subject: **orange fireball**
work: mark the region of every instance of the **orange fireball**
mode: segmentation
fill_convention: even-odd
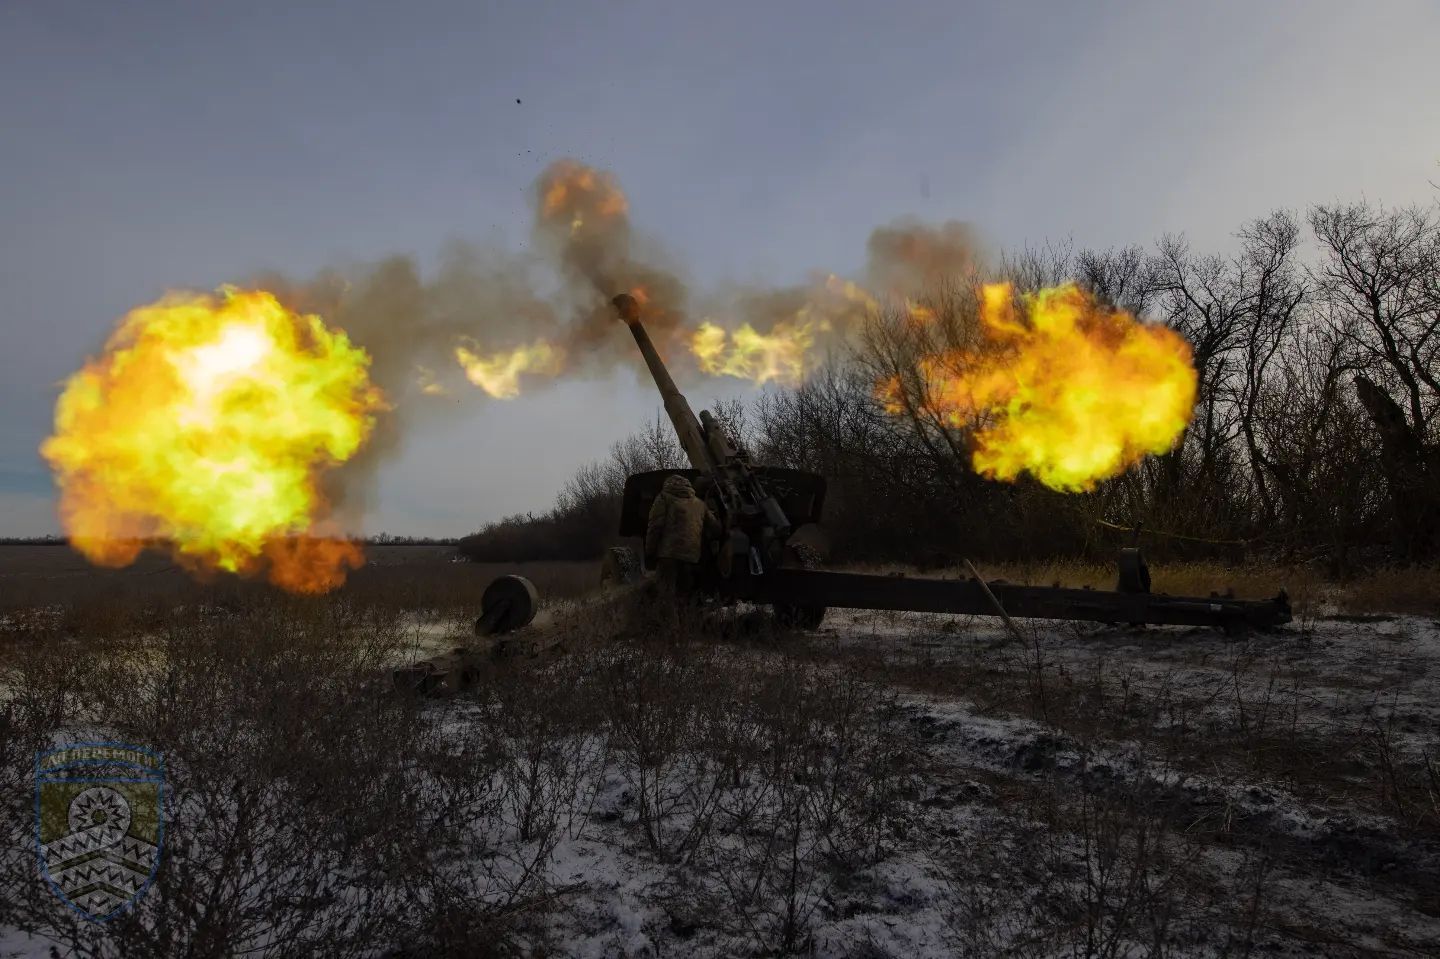
[[[294,314],[267,292],[224,289],[217,295],[175,294],[127,314],[107,343],[104,353],[70,377],[56,405],[54,434],[40,447],[60,486],[60,517],[73,546],[98,565],[129,565],[146,545],[167,546],[180,563],[195,571],[267,572],[270,581],[296,592],[321,592],[337,586],[362,557],[353,543],[320,533],[328,512],[321,478],[361,450],[386,402],[369,380],[369,356],[317,316]]]
[[[981,474],[1010,482],[1026,471],[1056,491],[1082,491],[1121,473],[1148,454],[1163,454],[1178,445],[1193,412],[1198,382],[1188,342],[1167,327],[1142,323],[1126,312],[1106,308],[1072,283],[1016,298],[1009,283],[983,286],[980,317],[984,342],[979,348],[929,355],[919,361],[920,403],[952,426],[973,429],[973,465]],[[880,397],[894,413],[907,405],[902,385],[893,379],[880,387]]]
[[[612,176],[574,161],[564,160],[556,163],[547,171],[540,185],[541,202],[540,215],[542,222],[566,222],[572,235],[591,221],[603,221],[622,216],[628,212],[628,204],[625,196]]]

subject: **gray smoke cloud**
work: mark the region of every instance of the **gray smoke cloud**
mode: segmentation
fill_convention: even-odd
[[[547,167],[532,187],[533,242],[527,252],[459,242],[449,245],[431,276],[411,257],[397,256],[372,263],[333,268],[303,280],[272,271],[252,279],[294,309],[317,314],[343,330],[372,356],[372,378],[385,392],[394,408],[378,422],[369,445],[342,469],[332,472],[331,501],[342,515],[361,518],[374,491],[375,466],[396,452],[416,419],[449,415],[465,407],[453,399],[480,394],[465,380],[454,350],[462,343],[483,354],[504,351],[543,340],[555,349],[555,364],[524,380],[527,391],[561,375],[605,375],[625,366],[644,376],[636,350],[617,322],[609,300],[618,292],[634,292],[642,301],[645,326],[679,380],[693,379],[701,372],[688,344],[703,321],[731,330],[746,325],[765,336],[807,322],[816,356],[845,347],[879,300],[916,299],[945,279],[974,271],[979,247],[973,229],[957,221],[932,226],[908,220],[876,228],[868,241],[866,264],[858,285],[822,273],[805,284],[785,287],[731,287],[694,296],[662,245],[640,235],[631,223],[627,201],[614,175],[567,159]]]

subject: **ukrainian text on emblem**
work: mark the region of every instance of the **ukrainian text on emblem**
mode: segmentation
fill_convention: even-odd
[[[165,769],[159,756],[142,748],[116,743],[78,743],[41,753],[36,760],[36,829],[41,872],[60,898],[87,918],[104,922],[138,900],[151,885],[158,866],[163,836],[162,799]]]

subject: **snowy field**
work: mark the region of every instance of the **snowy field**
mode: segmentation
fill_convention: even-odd
[[[158,740],[175,735],[174,844],[160,883],[138,908],[109,927],[76,922],[41,888],[37,893],[28,786],[14,735],[4,787],[28,792],[13,809],[0,954],[803,956],[1440,955],[1440,621],[1387,615],[1300,619],[1283,630],[1232,641],[1210,630],[1023,624],[1014,638],[986,618],[833,612],[821,632],[639,644],[608,613],[577,606],[554,612],[539,626],[570,638],[560,652],[498,665],[474,693],[418,706],[364,706],[385,697],[372,680],[323,681],[361,647],[356,672],[374,674],[397,657],[443,648],[464,636],[462,617],[350,622],[321,651],[293,660],[313,624],[234,657],[232,631],[199,628],[195,638],[133,643],[116,665],[69,666],[71,675],[23,657],[6,677],[12,728],[43,701],[56,710],[60,729],[95,731],[98,703],[190,711],[184,733],[162,714],[112,732]],[[214,677],[254,672],[257,688],[242,693],[175,678],[203,666]],[[94,691],[89,703],[54,705],[55,684]],[[244,768],[255,789],[214,778]],[[245,851],[225,860],[226,839],[243,835]]]

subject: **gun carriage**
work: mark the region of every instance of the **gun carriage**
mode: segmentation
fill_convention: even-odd
[[[624,537],[644,535],[649,510],[665,478],[678,472],[688,477],[721,522],[723,534],[711,542],[695,581],[696,588],[720,598],[772,606],[781,620],[802,627],[818,627],[828,607],[859,608],[1140,624],[1210,626],[1233,632],[1279,626],[1291,620],[1288,598],[1283,591],[1271,600],[1253,601],[1222,597],[1180,597],[1151,593],[1149,572],[1138,546],[1120,550],[1116,591],[1021,586],[970,580],[938,580],[813,569],[806,551],[790,542],[798,529],[820,521],[826,490],[825,478],[805,471],[755,465],[710,412],[695,413],[677,387],[644,328],[639,303],[627,293],[615,297],[614,306],[629,329],[654,380],[690,468],[636,473],[626,481],[619,532]],[[634,563],[611,562],[612,569]]]
[[[826,493],[826,479],[811,472],[756,465],[708,410],[696,415],[674,382],[643,326],[639,302],[623,293],[612,302],[632,334],[657,388],[690,468],[639,473],[626,478],[619,531],[621,537],[644,537],[651,508],[666,478],[678,473],[687,477],[720,522],[721,534],[708,540],[691,589],[724,602],[744,602],[771,607],[781,622],[800,628],[817,628],[830,607],[927,612],[1113,623],[1216,627],[1230,634],[1281,626],[1291,620],[1290,601],[1283,590],[1270,600],[1242,600],[1227,596],[1187,597],[1152,593],[1148,569],[1138,546],[1120,549],[1116,590],[1022,586],[979,579],[945,580],[819,570],[811,552],[791,539],[798,529],[820,522]],[[539,600],[534,585],[520,576],[501,576],[486,589],[475,631],[480,636],[504,635],[531,623]],[[396,686],[433,694],[457,691],[473,682],[486,657],[477,649],[459,647],[395,672]],[[606,557],[604,578],[629,580],[643,569],[633,551],[620,546]],[[516,647],[501,637],[487,651],[491,657],[515,652]]]

